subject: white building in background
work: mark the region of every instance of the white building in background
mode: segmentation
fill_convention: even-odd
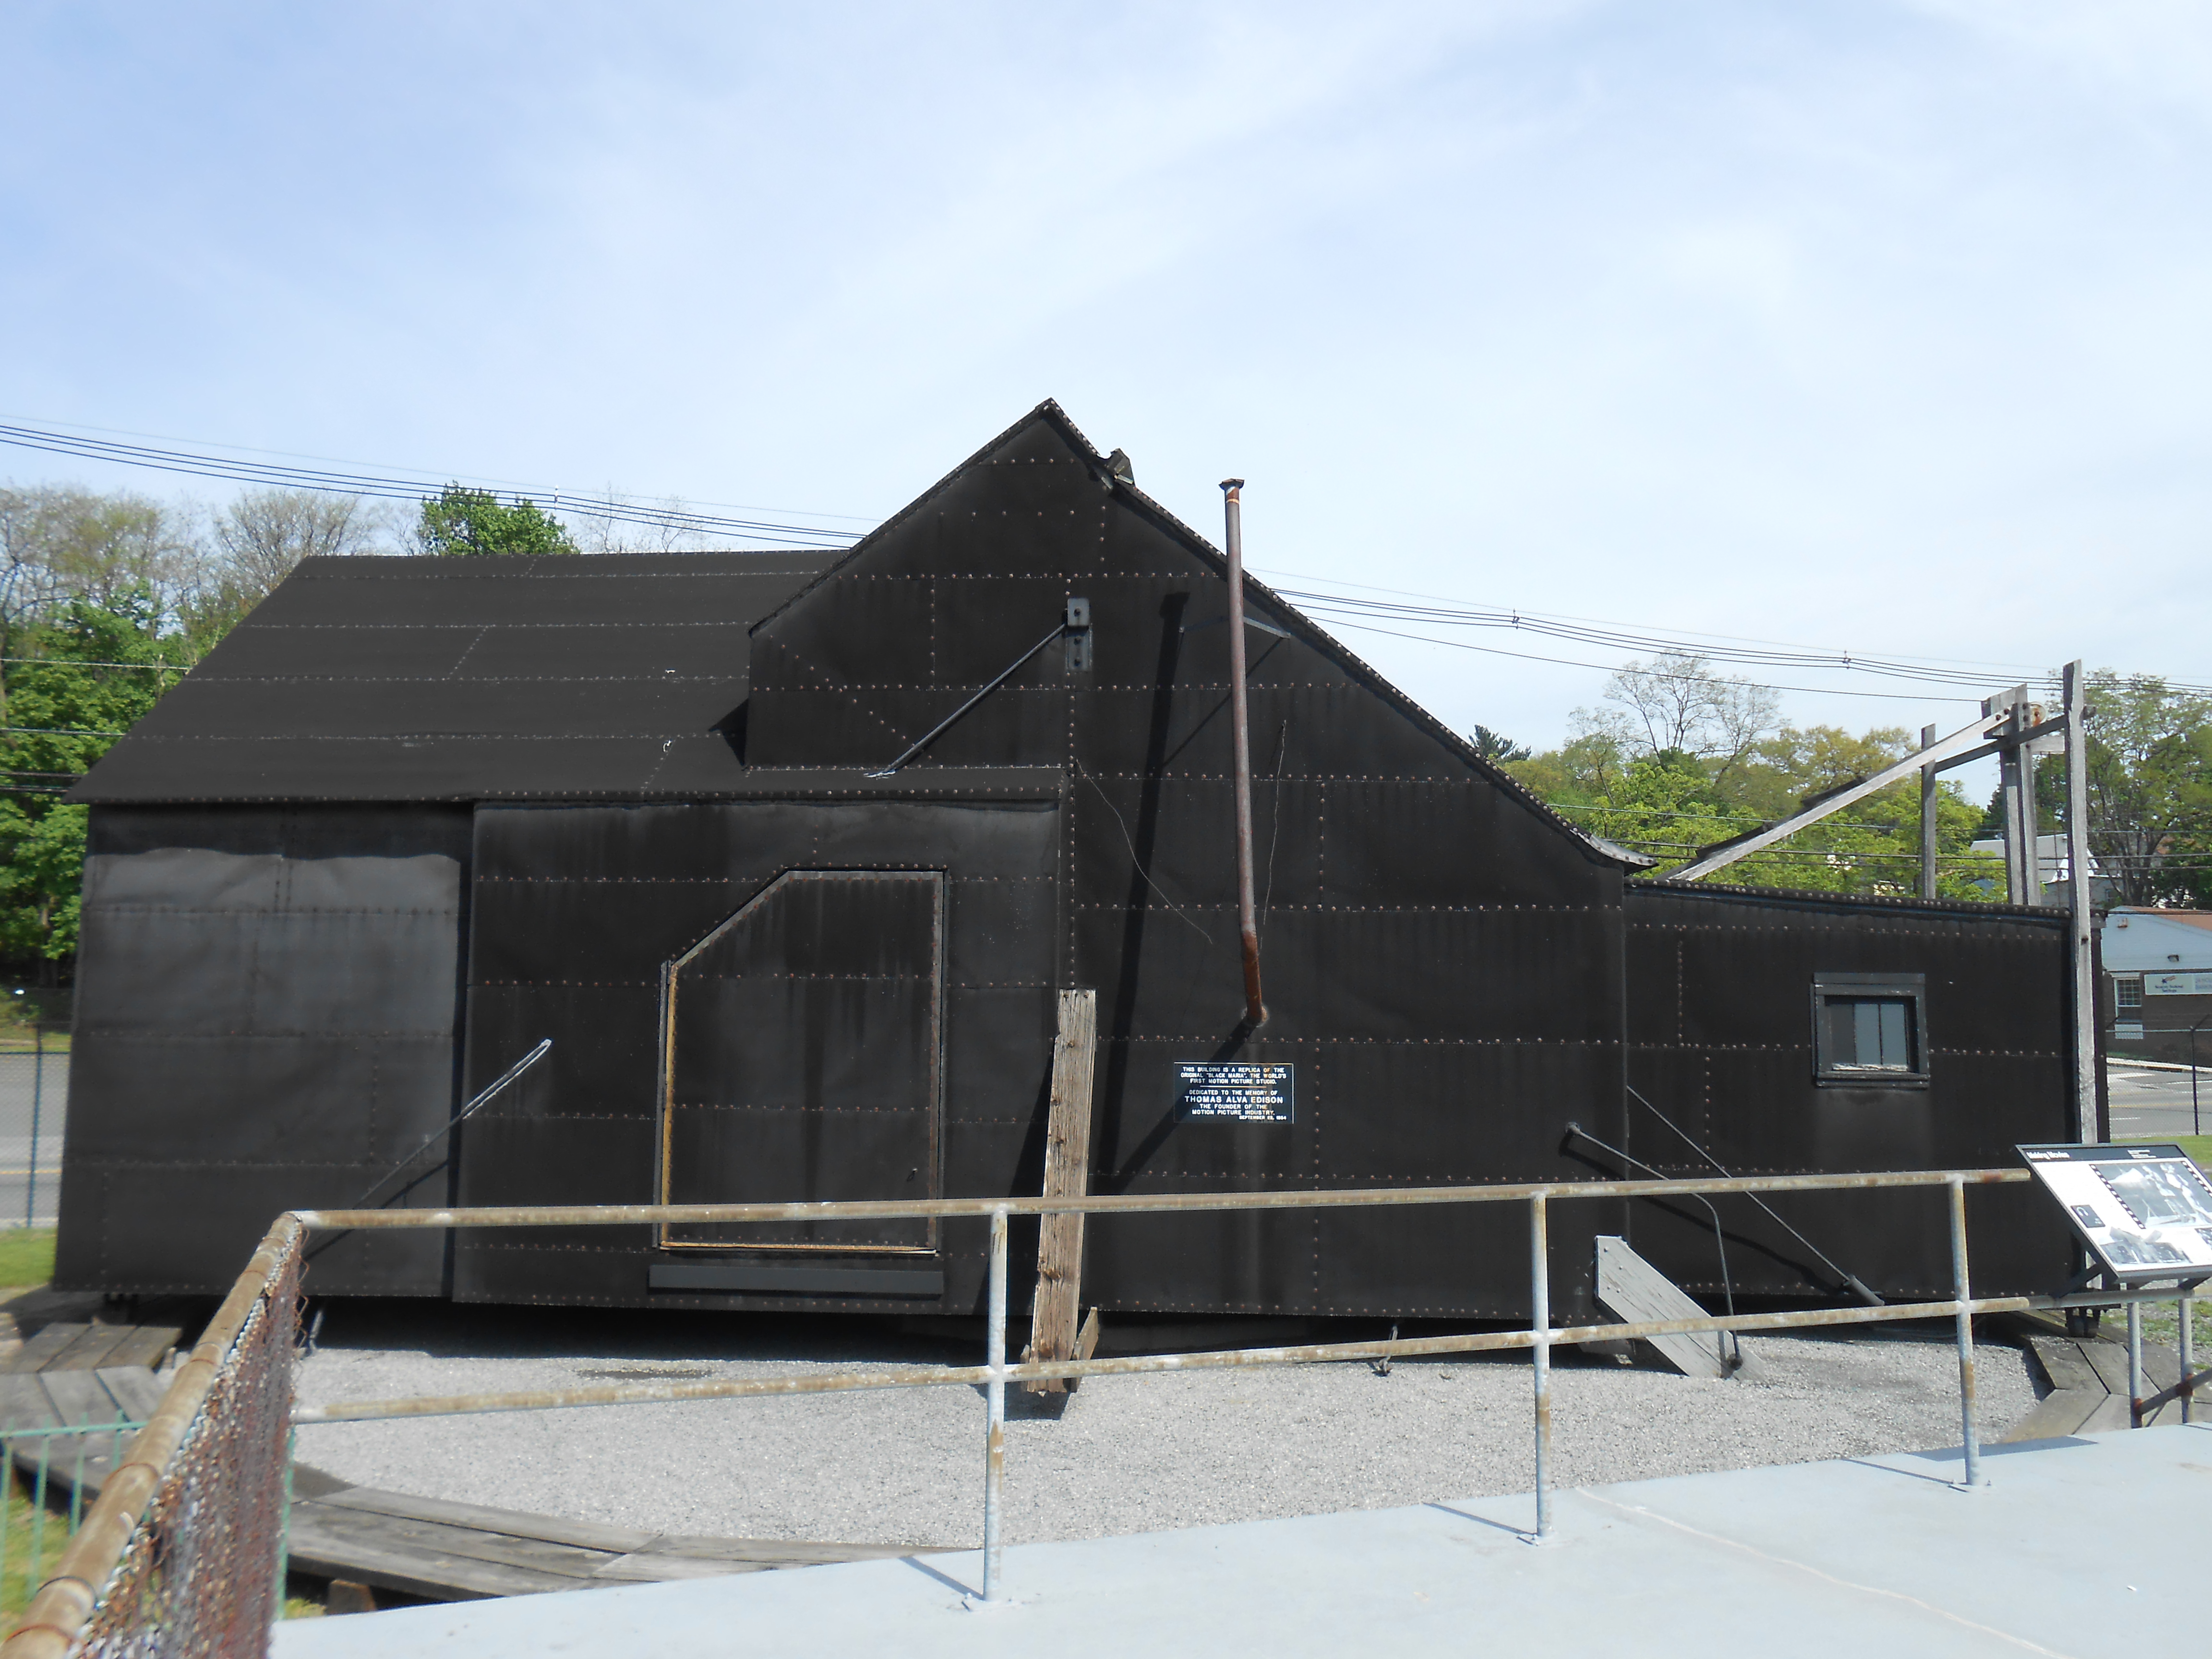
[[[2036,836],[2037,866],[2043,890],[2042,903],[2062,908],[2070,903],[2071,868],[2068,839],[2063,834],[2045,834]],[[2092,856],[2090,871],[2092,906],[2102,906],[2109,902],[2111,885]],[[2002,836],[1973,841],[1971,851],[2002,860],[2005,851],[2005,839]],[[1999,883],[1989,881],[1982,884],[1993,890]]]
[[[2212,912],[2120,907],[2106,914],[2099,939],[2108,999],[2100,1013],[2107,1024],[2109,1045],[2114,1053],[2188,1063],[2191,1059],[2191,1031],[2195,1028],[2199,1057],[2212,1061]]]

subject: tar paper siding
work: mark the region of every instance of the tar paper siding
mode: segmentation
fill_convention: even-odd
[[[1092,1152],[1093,1191],[1187,1191],[1532,1179],[1579,1172],[1558,1151],[1566,1121],[1619,1127],[1622,1056],[1620,872],[1412,706],[1334,653],[1300,618],[1255,590],[1252,613],[1294,635],[1253,635],[1249,676],[1259,896],[1269,1021],[1255,1036],[1240,1033],[1224,572],[1210,550],[1140,498],[1112,485],[1081,441],[1044,418],[1024,423],[754,631],[746,753],[755,766],[882,766],[1054,626],[1069,596],[1091,599],[1095,647],[1087,672],[1050,646],[948,731],[902,776],[921,789],[934,767],[1051,766],[1068,779],[1061,824],[1066,902],[1050,982],[1098,989],[1102,1054]],[[1516,1209],[1129,1218],[1087,1228],[1085,1297],[1112,1310],[1516,1316],[1526,1308],[1525,1219]],[[1232,1058],[1297,1066],[1297,1121],[1274,1127],[1176,1121],[1170,1084],[1177,1062]],[[1619,1225],[1597,1206],[1572,1206],[1554,1219],[1564,1299],[1587,1288],[1586,1236]]]
[[[1632,1085],[1736,1175],[2015,1165],[2015,1143],[2072,1139],[2069,926],[2063,913],[1990,910],[1631,884],[1626,893]],[[1898,1192],[1794,1195],[1772,1204],[1839,1266],[1886,1292],[1948,1294],[1948,1212],[1937,1194]],[[1816,976],[1841,973],[1924,975],[1926,1087],[1817,1085],[1811,988]],[[2025,1187],[1973,1190],[1967,1198],[1975,1285],[1991,1293],[2051,1289],[2071,1273],[2065,1234],[2041,1195]],[[1826,1271],[1746,1200],[1723,1200],[1731,1274],[1739,1292],[1801,1294]],[[1636,1249],[1679,1282],[1704,1294],[1721,1289],[1711,1218],[1699,1206],[1634,1206],[1630,1234]],[[1704,1173],[1697,1158],[1650,1113],[1632,1105],[1626,1149],[1674,1176]]]
[[[469,813],[432,806],[97,807],[91,812],[56,1278],[61,1288],[220,1293],[281,1210],[353,1203],[444,1124],[454,1110]],[[446,1291],[446,1240],[430,1233],[354,1234],[324,1242],[314,1253],[318,1291],[435,1296]],[[382,1202],[435,1206],[452,1198],[443,1152],[434,1150],[380,1190]]]

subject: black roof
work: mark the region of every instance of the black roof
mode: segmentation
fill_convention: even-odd
[[[840,552],[779,551],[545,557],[349,557],[307,560],[118,742],[68,797],[74,801],[410,800],[698,796],[743,789],[737,718],[748,694],[749,629],[842,556]]]

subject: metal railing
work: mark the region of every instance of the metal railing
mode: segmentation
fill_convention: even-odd
[[[75,1656],[265,1652],[270,1623],[282,1605],[283,1536],[302,1227],[289,1214],[274,1224],[190,1353],[173,1371],[158,1405],[135,1432],[0,1650],[7,1659],[75,1659]]]
[[[112,1463],[123,1437],[143,1425],[119,1412],[110,1419],[0,1431],[0,1625],[9,1625],[45,1581],[45,1565],[80,1529],[87,1506],[88,1466],[104,1456]],[[100,1485],[96,1474],[89,1486]]]
[[[1825,1175],[1553,1182],[1403,1188],[810,1203],[295,1212],[295,1219],[312,1230],[590,1225],[927,1218],[988,1219],[989,1256],[986,1364],[979,1366],[854,1371],[807,1376],[536,1390],[349,1402],[298,1409],[297,1425],[433,1415],[921,1387],[983,1386],[988,1401],[981,1599],[1002,1599],[1001,1526],[1006,1385],[1091,1376],[1528,1349],[1532,1357],[1534,1427],[1534,1542],[1551,1534],[1550,1351],[1564,1343],[1724,1332],[1771,1331],[1944,1317],[1956,1322],[1965,1486],[1984,1485],[1975,1410],[1974,1316],[2001,1312],[2124,1304],[2183,1299],[2185,1334],[2188,1327],[2185,1287],[1975,1298],[1972,1294],[1965,1200],[1966,1188],[2028,1182],[2025,1169],[1987,1169]],[[1074,1212],[1091,1216],[1401,1206],[1521,1203],[1528,1206],[1532,1321],[1528,1329],[1188,1353],[1006,1363],[1009,1218]],[[1953,1286],[1948,1300],[1552,1328],[1549,1312],[1548,1209],[1560,1200],[1936,1188],[1948,1194]],[[2139,1346],[2132,1345],[2136,1410],[2143,1407]],[[2195,1387],[2185,1346],[2184,1413]]]
[[[1974,1298],[1969,1278],[1965,1189],[2028,1181],[2027,1170],[2006,1169],[1311,1191],[767,1204],[301,1211],[281,1217],[68,1548],[5,1649],[7,1659],[74,1653],[79,1633],[110,1613],[112,1590],[161,1518],[155,1495],[176,1481],[188,1440],[256,1307],[295,1296],[301,1239],[306,1231],[969,1217],[989,1223],[989,1256],[986,1363],[980,1366],[875,1370],[345,1402],[292,1410],[293,1425],[445,1414],[921,1387],[984,1387],[987,1401],[981,1600],[1003,1600],[1002,1516],[1006,1385],[1054,1379],[1530,1349],[1534,1384],[1536,1514],[1530,1542],[1550,1536],[1550,1352],[1562,1343],[1725,1332],[1771,1331],[1942,1317],[1955,1321],[1966,1486],[1984,1485],[1975,1415],[1973,1316],[2004,1311],[2128,1305],[2132,1334],[2142,1302],[2182,1301],[2183,1382],[2154,1400],[2143,1399],[2139,1346],[2130,1344],[2137,1414],[2166,1397],[2193,1398],[2187,1286]],[[1528,1206],[1532,1324],[1526,1329],[1186,1353],[1007,1364],[1009,1224],[1012,1217],[1397,1207],[1512,1202]],[[1942,1188],[1948,1200],[1954,1292],[1947,1300],[1556,1328],[1549,1325],[1549,1209],[1560,1201],[1914,1188]],[[264,1436],[271,1462],[282,1462],[283,1436]],[[227,1516],[203,1512],[195,1525],[231,1526]]]

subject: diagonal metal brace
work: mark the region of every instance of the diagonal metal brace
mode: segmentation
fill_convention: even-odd
[[[866,775],[872,779],[889,778],[896,773],[1045,648],[1068,631],[1069,624],[1064,621],[1056,625],[936,726],[910,745],[884,768]]]

